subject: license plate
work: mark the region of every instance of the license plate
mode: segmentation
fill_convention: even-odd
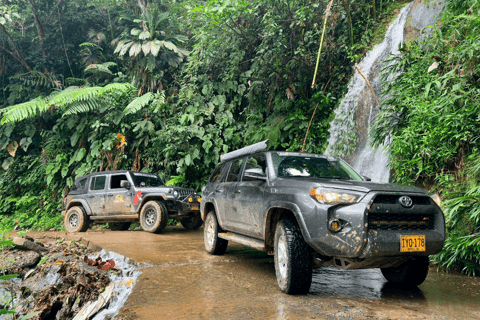
[[[409,236],[402,235],[401,237],[400,244],[400,251],[403,252],[422,252],[426,251],[426,242],[425,235],[421,235]]]
[[[199,206],[197,205],[192,205],[191,208],[191,210],[199,210]]]

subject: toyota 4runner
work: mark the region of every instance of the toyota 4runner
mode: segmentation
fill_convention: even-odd
[[[445,237],[444,216],[435,199],[431,198],[425,190],[409,186],[375,183],[357,173],[345,162],[338,158],[315,154],[265,151],[269,141],[265,141],[224,155],[203,190],[200,211],[205,224],[204,235],[206,251],[215,255],[224,255],[229,240],[273,254],[276,277],[282,291],[290,294],[308,292],[311,284],[313,268],[332,265],[340,269],[379,268],[388,281],[405,286],[418,286],[427,277],[429,261],[428,256],[439,252],[443,246]]]
[[[200,197],[194,190],[181,188],[167,187],[157,175],[130,171],[110,171],[93,173],[76,179],[70,191],[67,196],[66,207],[63,212],[65,228],[68,232],[82,232],[87,230],[90,222],[109,223],[111,230],[128,230],[132,221],[139,221],[144,231],[156,233],[161,232],[167,225],[168,219],[176,219],[187,229],[198,229],[203,223],[199,213]]]

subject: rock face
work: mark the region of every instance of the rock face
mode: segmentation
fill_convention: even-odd
[[[41,253],[42,252],[46,252],[48,251],[42,244],[34,242],[32,238],[32,240],[25,238],[14,238],[14,240],[13,241],[17,249],[24,250],[28,250],[37,252]]]
[[[0,269],[6,274],[22,274],[26,270],[33,268],[37,265],[41,258],[40,254],[34,251],[28,251],[18,250],[14,250],[6,251],[0,257]]]

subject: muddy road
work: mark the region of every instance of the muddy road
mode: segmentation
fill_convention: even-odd
[[[116,319],[321,319],[480,319],[480,278],[441,273],[431,270],[427,279],[418,289],[406,291],[397,289],[386,283],[379,270],[364,270],[342,271],[331,268],[318,269],[314,273],[312,286],[308,295],[300,296],[290,296],[282,293],[277,286],[272,258],[266,254],[241,245],[230,243],[225,256],[211,256],[204,251],[203,228],[191,232],[180,228],[168,228],[161,234],[153,234],[140,231],[94,231],[73,235],[87,239],[108,250],[114,251],[146,265],[137,281],[132,293]]]

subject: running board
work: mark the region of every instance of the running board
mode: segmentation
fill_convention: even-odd
[[[136,215],[103,215],[93,216],[89,216],[89,219],[94,220],[103,220],[113,222],[119,222],[119,220],[131,221],[132,220],[138,220],[139,217],[137,213]],[[111,221],[114,220],[116,221]]]
[[[265,246],[264,241],[256,239],[255,239],[241,235],[229,232],[224,232],[222,233],[218,233],[218,237],[222,239],[230,241],[254,248],[255,249],[263,251],[267,251]]]

